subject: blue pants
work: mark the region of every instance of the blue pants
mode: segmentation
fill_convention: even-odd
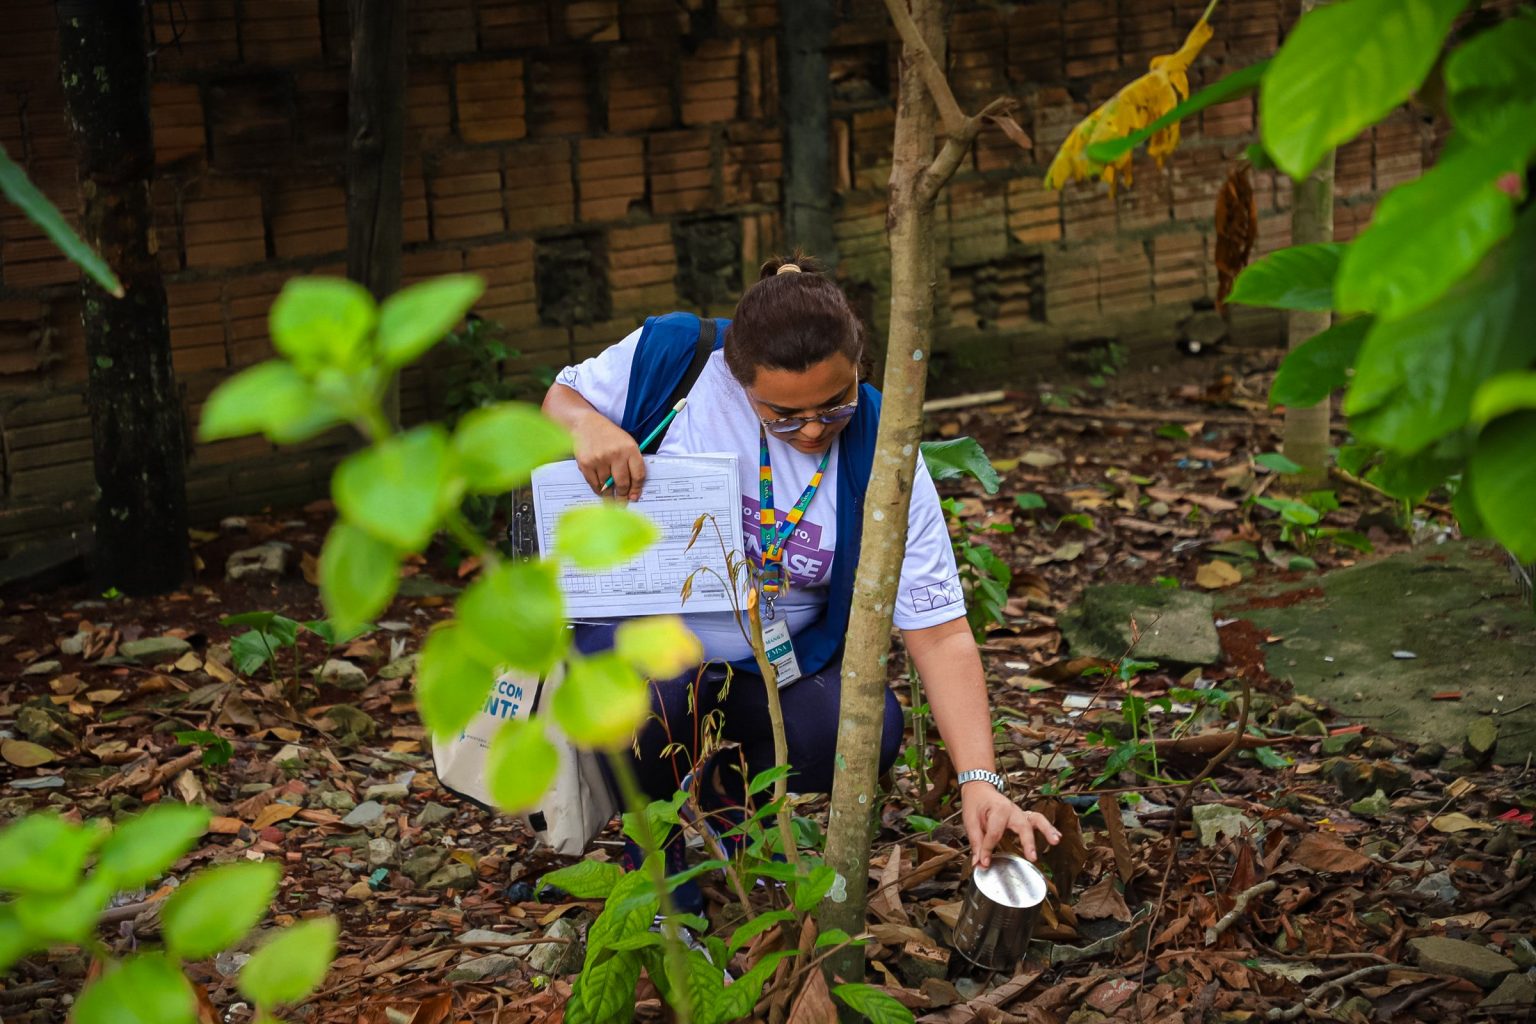
[[[748,778],[776,764],[764,682],[759,675],[736,669],[723,696],[726,670],[711,664],[670,679],[650,682],[653,717],[638,732],[635,764],[642,787],[651,799],[670,798],[684,776],[696,770],[704,719],[718,710],[723,718],[721,737],[739,745],[740,751],[722,751],[717,779],[735,804],[743,801],[744,781],[736,767],[744,757]],[[799,793],[829,792],[832,784],[838,731],[841,681],[839,660],[779,690],[791,769],[789,789]],[[904,730],[902,712],[893,692],[887,689],[879,772],[889,771],[901,748]],[[576,628],[576,645],[584,654],[611,648],[613,625],[583,625]]]

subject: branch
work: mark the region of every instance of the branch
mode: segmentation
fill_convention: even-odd
[[[1210,945],[1240,918],[1253,898],[1257,896],[1274,890],[1279,885],[1275,880],[1271,879],[1256,884],[1245,890],[1237,896],[1233,908],[1213,925],[1207,928],[1205,935],[1205,945]]]
[[[918,26],[913,20],[904,0],[886,0],[886,6],[902,40],[904,47],[912,52],[935,103],[943,131],[952,140],[964,132],[967,119],[961,110],[951,90],[945,74],[930,50]]]

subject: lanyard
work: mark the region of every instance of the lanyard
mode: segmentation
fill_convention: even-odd
[[[787,588],[787,577],[783,574],[782,559],[784,546],[803,516],[818,490],[830,458],[831,448],[823,455],[819,465],[801,496],[780,526],[776,523],[777,515],[774,501],[771,463],[765,429],[760,431],[760,537],[762,552],[763,594],[769,597],[770,617],[772,596]]]

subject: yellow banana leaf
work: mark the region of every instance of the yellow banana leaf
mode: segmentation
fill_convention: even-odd
[[[1092,143],[1120,138],[1150,125],[1189,96],[1188,69],[1214,32],[1203,17],[1192,29],[1177,52],[1152,58],[1149,72],[1126,85],[1075,127],[1049,166],[1043,185],[1058,190],[1070,181],[1083,181],[1097,177],[1107,182],[1113,195],[1119,176],[1128,188],[1132,183],[1131,152],[1106,166],[1089,160],[1085,152]],[[1176,123],[1155,133],[1148,142],[1148,151],[1161,168],[1166,158],[1177,148],[1180,126]]]

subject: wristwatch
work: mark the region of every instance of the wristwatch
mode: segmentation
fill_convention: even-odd
[[[960,773],[957,778],[957,788],[969,782],[976,781],[983,781],[992,785],[1001,793],[1006,793],[1006,781],[999,773],[982,769],[972,769]]]

